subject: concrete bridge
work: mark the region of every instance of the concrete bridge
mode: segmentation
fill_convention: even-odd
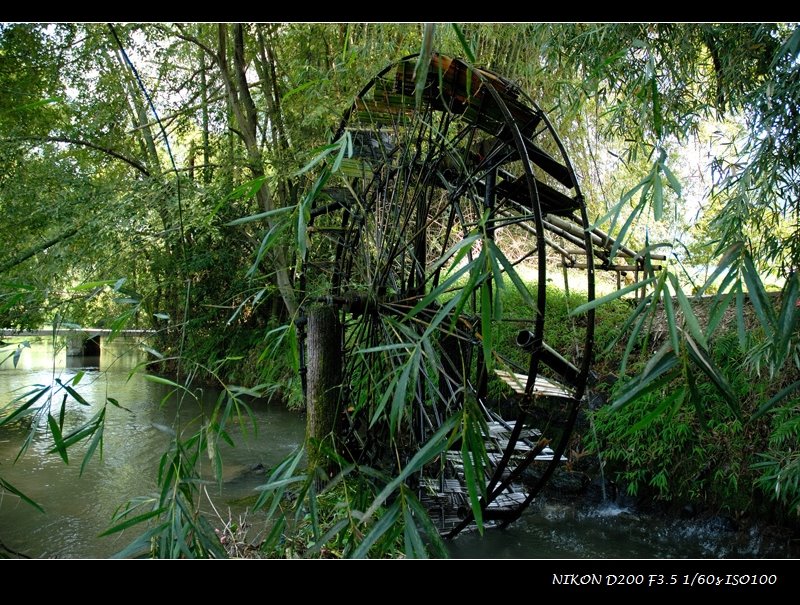
[[[100,356],[102,337],[113,334],[117,336],[124,336],[147,337],[155,334],[155,330],[147,330],[129,329],[116,331],[103,328],[70,328],[62,327],[55,330],[47,329],[16,331],[12,329],[0,329],[0,337],[52,337],[54,333],[58,336],[66,337],[67,349],[66,354],[71,357],[80,356]]]

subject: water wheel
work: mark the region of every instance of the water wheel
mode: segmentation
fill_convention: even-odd
[[[349,148],[339,159],[310,211],[311,246],[303,277],[306,300],[331,305],[338,317],[342,383],[337,386],[342,453],[356,462],[395,467],[399,456],[407,461],[451,414],[466,407],[479,411],[483,486],[480,501],[483,521],[507,525],[523,511],[562,461],[586,386],[593,338],[593,315],[569,319],[564,308],[548,308],[548,271],[574,257],[564,246],[579,247],[586,256],[589,299],[593,297],[594,277],[589,226],[580,189],[561,142],[541,109],[512,83],[487,70],[473,68],[462,61],[435,54],[417,94],[416,55],[385,68],[365,86],[346,113],[335,137]],[[465,479],[464,460],[457,443],[452,450],[414,477],[415,487],[444,534],[455,535],[473,520]],[[525,487],[520,480],[528,468],[537,470]]]

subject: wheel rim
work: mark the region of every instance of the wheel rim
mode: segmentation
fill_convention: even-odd
[[[565,426],[545,475],[549,476],[563,453],[587,379],[593,317],[565,350],[554,352],[545,342],[547,248],[556,245],[545,236],[547,214],[569,217],[584,228],[589,226],[578,185],[558,136],[540,109],[509,83],[491,72],[472,69],[462,62],[434,54],[419,105],[414,94],[416,57],[408,57],[382,71],[364,88],[346,114],[336,137],[349,137],[354,155],[344,161],[312,213],[316,229],[329,235],[315,256],[328,261],[311,264],[318,290],[341,309],[343,377],[339,401],[350,422],[343,442],[355,461],[379,463],[399,454],[407,459],[456,409],[472,403],[493,418],[499,414],[490,410],[498,398],[513,396],[493,370],[521,376],[512,390],[519,391],[518,431],[511,431],[492,468],[487,466],[487,490],[481,505],[490,506],[509,471],[522,473],[512,459],[532,420],[552,424],[555,413],[544,419],[531,413],[541,396],[540,380],[557,378],[570,391],[559,420]],[[509,290],[527,304],[527,316],[520,317],[502,302]],[[529,348],[509,351],[508,345],[517,335]],[[593,273],[589,271],[589,291],[593,298]],[[585,249],[591,266],[591,241]]]

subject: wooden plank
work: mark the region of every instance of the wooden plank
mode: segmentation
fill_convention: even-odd
[[[536,189],[543,214],[562,215],[568,215],[580,207],[580,203],[575,199],[561,192],[539,180],[535,178]],[[502,180],[498,183],[496,188],[498,195],[514,200],[527,208],[532,208],[532,205],[525,174],[512,180],[508,178]],[[513,174],[508,176],[513,178]]]
[[[574,398],[574,391],[567,386],[537,375],[532,393],[535,396],[543,396],[567,398]],[[527,375],[500,370],[495,370],[496,375],[513,389],[517,394],[525,394],[525,386],[528,379]]]
[[[527,496],[527,492],[506,492],[501,494],[487,506],[487,510],[497,511],[498,510],[507,510],[510,512],[525,503]]]
[[[631,272],[641,271],[644,269],[635,265],[620,265],[614,264],[604,265],[594,265],[594,268],[598,270],[618,271]],[[570,268],[586,269],[589,266],[585,263],[574,263],[576,264],[566,265]],[[653,272],[662,270],[662,265],[652,265]],[[563,262],[558,265],[560,266],[564,266]]]
[[[564,186],[570,189],[574,187],[571,174],[569,169],[536,145],[528,137],[523,137],[523,141],[527,150],[530,161],[534,163]]]
[[[510,435],[511,431],[512,431],[516,421],[510,421],[506,423],[510,428],[505,427],[500,423],[492,420],[488,425],[490,433],[490,437],[506,436]],[[521,431],[520,438],[530,438],[532,437],[537,438],[541,436],[541,431],[534,428],[528,428]]]

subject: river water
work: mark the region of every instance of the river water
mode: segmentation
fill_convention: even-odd
[[[36,344],[22,352],[17,368],[9,358],[0,367],[0,408],[33,384],[53,384],[58,377],[63,383],[80,371],[86,372],[75,389],[91,404],[89,408],[69,401],[64,432],[91,418],[99,409],[107,396],[114,398],[131,412],[108,405],[102,459],[96,454],[80,477],[82,453],[78,447],[70,455],[70,466],[65,465],[57,454],[48,453],[53,441],[44,430],[37,434],[27,452],[14,465],[14,460],[27,433],[27,426],[0,427],[0,476],[41,505],[47,513],[42,514],[10,494],[0,497],[0,539],[8,547],[32,557],[107,557],[123,548],[136,534],[99,538],[98,534],[109,527],[111,518],[118,506],[133,497],[150,495],[155,492],[158,461],[168,446],[170,438],[163,428],[174,426],[177,405],[174,400],[162,401],[170,388],[147,380],[139,372],[129,377],[131,370],[146,358],[129,339],[118,339],[109,345],[104,343],[100,358],[67,358],[63,350],[54,353],[50,343]],[[212,481],[207,489],[221,515],[227,519],[228,505],[233,504],[234,517],[245,508],[234,503],[255,494],[254,488],[264,482],[264,474],[250,470],[257,465],[271,467],[292,451],[303,440],[304,428],[301,417],[278,405],[252,405],[258,429],[243,436],[235,427],[230,430],[237,448],[225,446],[222,494]],[[178,415],[182,423],[189,424],[198,414],[198,406],[213,403],[218,393],[208,390],[200,403],[185,400]],[[62,402],[60,395],[53,407],[56,416]],[[211,505],[206,502],[203,508],[213,515]]]
[[[176,415],[185,425],[198,415],[198,405],[206,405],[217,397],[215,392],[207,391],[201,404],[182,404],[178,414],[174,400],[162,401],[169,388],[129,372],[145,359],[133,342],[122,338],[103,348],[100,358],[66,358],[63,350],[55,353],[48,342],[24,350],[15,369],[10,358],[0,365],[0,407],[34,384],[53,384],[56,378],[66,381],[80,371],[86,372],[76,388],[91,406],[68,403],[66,430],[88,420],[110,395],[131,411],[108,406],[102,459],[96,455],[80,477],[81,451],[72,452],[69,466],[51,452],[52,441],[43,430],[34,437],[27,453],[13,463],[28,430],[19,424],[0,429],[0,475],[42,505],[47,513],[42,514],[10,494],[0,495],[0,542],[31,557],[108,557],[124,547],[135,534],[99,538],[118,506],[130,498],[154,493],[158,461],[170,441],[162,427],[174,426]],[[595,505],[568,505],[543,501],[507,530],[462,534],[448,547],[455,558],[642,558],[799,557],[798,543],[757,528],[735,532],[714,522],[697,522],[641,515],[610,503]],[[258,428],[257,435],[231,430],[237,447],[224,450],[223,491],[210,482],[207,489],[216,509],[225,518],[245,512],[240,500],[252,498],[255,487],[264,482],[264,473],[251,470],[258,465],[273,466],[303,441],[304,426],[302,417],[277,405],[256,404],[252,405]],[[211,504],[203,502],[203,510],[213,516]],[[0,352],[0,360],[11,350],[7,347]]]

